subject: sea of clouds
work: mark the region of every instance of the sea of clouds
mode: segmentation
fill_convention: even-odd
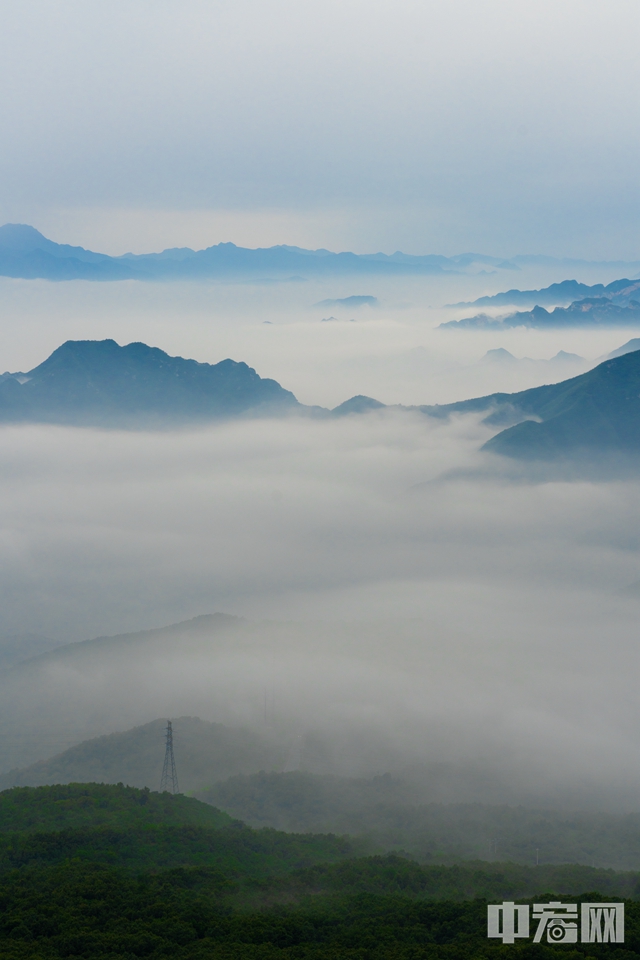
[[[93,735],[168,715],[192,714],[229,723],[258,724],[267,691],[286,730],[319,731],[339,744],[356,728],[386,749],[336,752],[335,771],[364,774],[433,761],[477,765],[524,796],[567,796],[610,806],[632,807],[640,784],[637,739],[640,714],[636,693],[638,604],[633,585],[640,577],[640,484],[635,478],[592,480],[530,474],[479,450],[493,432],[475,416],[438,420],[414,412],[392,409],[336,419],[239,420],[174,432],[130,432],[31,425],[0,428],[0,633],[31,633],[65,642],[156,627],[219,611],[260,622],[295,622],[295,628],[270,628],[242,646],[175,647],[146,661],[47,671],[26,687],[7,677],[4,691],[14,689],[16,716],[48,697]],[[226,289],[205,325],[203,299],[219,297],[218,288],[199,287],[177,312],[175,290],[136,287],[138,309],[117,285],[50,287],[49,315],[28,284],[11,286],[15,307],[23,295],[23,331],[5,324],[9,369],[27,369],[48,353],[27,336],[39,329],[51,348],[68,336],[140,339],[198,359],[248,359],[262,375],[275,376],[307,402],[334,403],[372,383],[371,393],[389,402],[417,400],[418,379],[405,383],[400,353],[422,345],[438,377],[423,382],[422,401],[451,400],[475,392],[474,363],[495,340],[437,333],[428,306],[380,307],[380,315],[328,323],[284,296],[265,295],[271,326],[251,315],[256,289],[243,287],[240,308]],[[633,334],[564,332],[534,336],[518,330],[499,345],[517,347],[517,336],[541,350],[576,349],[592,359]],[[332,350],[339,376],[323,386]],[[268,341],[280,315],[279,351]],[[110,329],[104,299],[115,311]],[[31,760],[48,753],[44,743]]]

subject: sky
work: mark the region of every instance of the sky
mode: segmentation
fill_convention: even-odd
[[[118,254],[185,245],[200,247],[227,240],[250,246],[288,243],[311,247],[452,254],[471,249],[503,256],[536,253],[610,260],[639,258],[637,161],[639,137],[637,40],[640,10],[635,0],[538,0],[386,0],[270,0],[126,0],[103,4],[93,0],[29,0],[3,6],[0,42],[0,82],[5,93],[0,106],[0,222],[30,222],[52,238]]]

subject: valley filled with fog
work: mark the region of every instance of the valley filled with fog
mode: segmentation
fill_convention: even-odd
[[[508,329],[501,331],[437,329],[439,324],[479,313],[478,307],[444,308],[446,304],[468,301],[511,288],[534,289],[571,277],[586,283],[607,282],[625,275],[625,265],[588,266],[556,264],[472,275],[337,277],[317,281],[294,278],[289,282],[182,282],[148,283],[125,281],[111,283],[26,281],[0,277],[2,312],[2,370],[27,371],[41,362],[66,339],[114,339],[121,344],[139,340],[176,355],[214,363],[227,357],[250,364],[261,376],[274,378],[305,404],[333,407],[356,394],[370,395],[386,404],[422,404],[447,403],[502,390],[510,392],[577,375],[635,335],[633,329]],[[316,305],[323,301],[359,295],[376,297],[377,306]],[[538,363],[512,364],[484,358],[488,351],[500,349]],[[481,310],[497,316],[511,312],[508,306]],[[548,362],[561,351],[582,358]]]
[[[241,618],[224,627],[177,628],[168,639],[104,641],[104,655],[51,655],[5,672],[2,684],[3,772],[55,755],[70,744],[168,716],[191,716],[252,730],[279,744],[280,767],[356,776],[408,771],[424,785],[430,764],[447,764],[454,773],[432,798],[561,804],[635,810],[640,786],[637,739],[640,711],[634,694],[640,588],[639,484],[635,479],[593,480],[545,476],[479,450],[496,431],[475,414],[438,420],[416,411],[388,409],[331,419],[298,417],[226,420],[184,430],[120,431],[30,424],[2,426],[0,494],[1,635],[60,644],[157,628],[217,612]],[[492,276],[421,278],[312,284],[60,284],[3,280],[3,368],[27,371],[67,338],[139,340],[179,355],[214,363],[227,357],[245,361],[310,404],[333,406],[358,393],[392,404],[440,403],[562,380],[585,370],[634,335],[633,330],[459,331],[434,329],[442,320],[468,315],[469,309],[444,310],[442,304],[507,289],[513,274]],[[538,365],[481,359],[494,348],[546,362],[561,350],[583,358]],[[313,307],[320,299],[375,294],[378,306]],[[516,278],[521,289],[559,279],[557,269]],[[313,737],[324,745],[315,760],[295,743]]]

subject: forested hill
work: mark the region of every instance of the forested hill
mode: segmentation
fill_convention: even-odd
[[[137,787],[158,788],[163,761],[166,720],[159,719],[131,729],[104,735],[81,742],[46,760],[42,760],[24,769],[15,769],[0,776],[0,790],[13,786],[94,782],[117,783],[121,781]],[[238,773],[264,769],[280,769],[286,761],[289,744],[275,744],[251,730],[204,721],[196,717],[178,717],[173,720],[174,739],[180,758],[180,786],[188,792]]]
[[[285,874],[292,870],[355,856],[367,849],[364,843],[330,835],[314,834],[288,834],[270,829],[253,830],[216,808],[193,798],[132,788],[121,784],[112,785],[89,783],[14,788],[0,793],[0,872],[16,867],[63,863],[72,857],[83,862],[116,865],[130,869],[152,869],[197,866],[226,870],[230,876],[260,877]]]
[[[55,960],[74,957],[89,960],[131,960],[137,958],[188,960],[462,960],[502,958],[505,947],[486,938],[486,900],[576,898],[588,892],[588,900],[625,899],[625,945],[573,944],[570,957],[624,960],[640,956],[640,905],[637,901],[639,875],[572,866],[538,868],[480,862],[449,867],[424,867],[402,856],[358,856],[358,848],[346,838],[252,830],[236,821],[215,829],[175,823],[181,817],[191,818],[194,808],[184,798],[94,784],[12,790],[0,795],[0,951],[3,960]],[[546,945],[534,955],[555,960],[567,955],[565,946]],[[533,956],[529,942],[509,949],[519,956]],[[41,825],[42,832],[15,832],[14,827]],[[81,826],[58,828],[77,819]]]
[[[216,830],[232,823],[232,817],[210,805],[186,796],[152,792],[147,789],[138,789],[122,785],[70,783],[38,787],[16,787],[0,792],[0,834],[12,832],[45,832],[92,827],[128,829],[161,825],[191,825]]]

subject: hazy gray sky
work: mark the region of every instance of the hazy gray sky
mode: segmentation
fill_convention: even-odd
[[[505,255],[528,252],[629,259],[638,257],[638,36],[640,8],[636,0],[536,0],[377,0],[270,0],[133,0],[99,3],[95,0],[25,0],[20,4],[3,3],[0,39],[0,80],[4,94],[0,108],[0,220],[31,222],[55,238],[121,252],[176,244],[203,245],[227,239],[251,245],[281,242],[367,250],[452,253],[471,248]]]

